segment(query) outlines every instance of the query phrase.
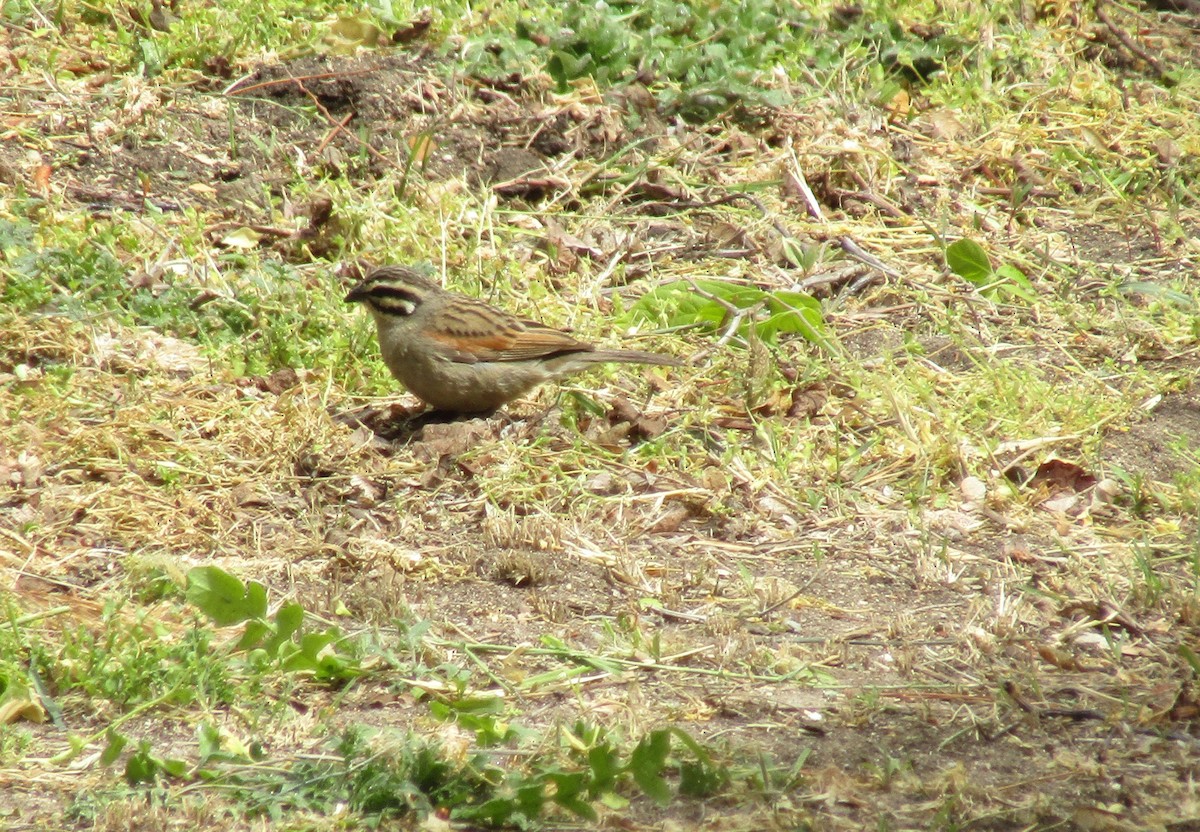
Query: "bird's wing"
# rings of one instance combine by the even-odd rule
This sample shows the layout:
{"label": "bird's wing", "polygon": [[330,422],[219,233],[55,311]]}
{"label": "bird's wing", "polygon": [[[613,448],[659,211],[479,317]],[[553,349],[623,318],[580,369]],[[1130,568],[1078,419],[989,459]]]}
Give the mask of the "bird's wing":
{"label": "bird's wing", "polygon": [[584,352],[593,350],[592,345],[533,321],[524,321],[481,302],[461,303],[453,309],[446,310],[437,328],[427,333],[453,362],[466,363],[527,360],[551,356],[567,352]]}

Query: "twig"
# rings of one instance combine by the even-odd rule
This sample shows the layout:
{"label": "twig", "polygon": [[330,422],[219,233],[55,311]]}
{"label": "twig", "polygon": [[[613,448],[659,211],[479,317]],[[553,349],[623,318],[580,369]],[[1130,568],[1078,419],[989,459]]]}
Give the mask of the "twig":
{"label": "twig", "polygon": [[729,322],[722,334],[714,346],[719,347],[725,345],[735,337],[737,331],[745,320],[750,317],[762,307],[763,300],[749,307],[740,308],[726,300],[702,289],[693,281],[689,279],[689,285],[696,294],[721,306],[726,312],[726,318]]}
{"label": "twig", "polygon": [[888,266],[877,258],[863,250],[850,236],[843,236],[839,240],[842,250],[851,257],[891,277],[901,277],[900,272]]}
{"label": "twig", "polygon": [[242,88],[236,86],[243,81],[240,77],[223,90],[223,95],[241,95],[257,90],[290,83],[297,83],[303,89],[302,81],[323,80],[333,78],[340,78],[366,74],[376,71],[374,67],[351,71],[342,71],[307,75],[298,77],[290,74],[287,78],[276,79],[265,81]]}
{"label": "twig", "polygon": [[789,136],[788,143],[788,153],[791,164],[787,173],[791,178],[791,183],[801,195],[809,215],[819,222],[826,222],[821,207],[805,176]]}
{"label": "twig", "polygon": [[353,117],[355,113],[351,110],[330,130],[318,146],[316,150],[318,154],[322,153],[328,145],[339,133],[343,132],[347,124]]}
{"label": "twig", "polygon": [[874,205],[885,213],[895,218],[902,219],[908,218],[908,214],[889,200],[875,193],[865,179],[852,167],[848,172],[861,189],[858,194],[845,194],[848,196],[860,199]]}
{"label": "twig", "polygon": [[1015,684],[1011,681],[1006,681],[1003,686],[1005,692],[1021,710],[1032,715],[1066,718],[1077,720],[1104,720],[1105,716],[1100,712],[1094,709],[1072,708],[1058,708],[1054,707],[1040,708],[1024,700],[1019,693]]}
{"label": "twig", "polygon": [[1150,66],[1163,84],[1169,86],[1174,86],[1177,82],[1169,74],[1163,65],[1147,51],[1136,43],[1124,30],[1119,28],[1108,15],[1104,8],[1106,0],[1095,0],[1094,8],[1097,17],[1109,31],[1127,50]]}
{"label": "twig", "polygon": [[753,617],[764,618],[777,609],[789,603],[802,594],[820,578],[822,578],[827,570],[824,570],[813,575],[802,585],[792,593],[783,599],[755,613]]}

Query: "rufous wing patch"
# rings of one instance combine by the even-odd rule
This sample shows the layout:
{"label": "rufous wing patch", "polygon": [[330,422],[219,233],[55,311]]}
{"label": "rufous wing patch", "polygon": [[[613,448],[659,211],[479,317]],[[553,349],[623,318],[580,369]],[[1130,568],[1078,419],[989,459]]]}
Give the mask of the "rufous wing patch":
{"label": "rufous wing patch", "polygon": [[532,329],[521,328],[516,330],[507,329],[501,332],[477,333],[442,331],[428,333],[430,338],[438,343],[452,360],[462,363],[475,363],[483,361],[514,361],[541,358],[565,352],[590,351],[593,347],[564,333],[544,328]]}

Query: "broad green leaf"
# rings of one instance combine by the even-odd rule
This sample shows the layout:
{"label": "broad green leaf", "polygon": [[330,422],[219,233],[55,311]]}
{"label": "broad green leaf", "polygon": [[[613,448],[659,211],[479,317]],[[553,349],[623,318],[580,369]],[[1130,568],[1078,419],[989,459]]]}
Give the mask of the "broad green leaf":
{"label": "broad green leaf", "polygon": [[245,585],[237,578],[214,566],[192,568],[188,573],[186,599],[196,606],[219,626],[227,626],[250,619],[263,617],[267,611],[267,599],[265,586],[256,582]]}
{"label": "broad green leaf", "polygon": [[760,337],[765,341],[771,342],[776,332],[795,333],[800,335],[808,341],[819,344],[825,344],[825,324],[819,301],[805,294],[797,292],[780,291],[769,295],[766,302],[773,316],[761,325]]}
{"label": "broad green leaf", "polygon": [[101,754],[99,761],[101,765],[107,767],[116,761],[122,751],[126,746],[128,742],[128,738],[118,732],[110,726],[106,731],[105,735],[107,743]]}
{"label": "broad green leaf", "polygon": [[635,781],[647,796],[661,806],[669,805],[671,798],[670,788],[662,775],[670,749],[670,732],[666,730],[658,730],[652,732],[641,740],[631,755],[628,767]]}
{"label": "broad green leaf", "polygon": [[977,286],[984,285],[993,278],[993,270],[987,254],[981,246],[972,240],[963,238],[948,246],[945,254],[947,264],[951,271],[968,281]]}
{"label": "broad green leaf", "polygon": [[273,619],[274,627],[274,633],[264,647],[273,654],[277,654],[280,646],[292,639],[293,635],[299,631],[304,619],[304,610],[302,606],[296,603],[289,603],[282,606],[278,609]]}
{"label": "broad green leaf", "polygon": [[524,817],[535,820],[541,813],[546,801],[545,786],[540,778],[524,784],[517,789],[516,803]]}
{"label": "broad green leaf", "polygon": [[197,730],[198,750],[201,761],[206,760],[221,751],[221,735],[219,729],[212,723],[208,721],[202,721]]}
{"label": "broad green leaf", "polygon": [[746,286],[708,279],[698,279],[694,281],[679,281],[662,286],[640,298],[629,310],[629,317],[635,320],[666,324],[673,327],[702,326],[715,332],[726,326],[733,310],[743,310],[758,306],[770,313],[768,317],[746,315],[738,331],[744,338],[753,325],[755,334],[763,341],[774,342],[779,333],[797,334],[817,344],[825,344],[823,315],[818,301],[800,292],[781,291],[770,293],[753,286]]}
{"label": "broad green leaf", "polygon": [[707,797],[717,793],[729,782],[729,773],[724,767],[714,766],[704,761],[685,761],[680,764],[680,779],[679,790],[682,795],[699,798]]}
{"label": "broad green leaf", "polygon": [[131,785],[153,782],[156,778],[159,768],[157,760],[150,754],[150,744],[142,740],[137,751],[132,754],[127,761],[124,773],[126,781]]}
{"label": "broad green leaf", "polygon": [[593,794],[601,793],[612,788],[621,772],[621,766],[619,753],[606,743],[589,749],[587,756],[588,765],[591,771],[592,784],[591,789]]}
{"label": "broad green leaf", "polygon": [[249,620],[246,624],[243,634],[237,645],[236,649],[240,651],[248,651],[257,648],[267,636],[273,632],[272,628],[267,622],[260,620]]}
{"label": "broad green leaf", "polygon": [[586,772],[559,772],[547,772],[547,777],[555,787],[553,795],[554,802],[579,816],[592,821],[597,819],[596,813],[592,806],[581,797],[587,790],[589,779]]}
{"label": "broad green leaf", "polygon": [[1031,283],[1022,271],[1011,265],[1005,264],[997,268],[995,273],[998,278],[1003,278],[1006,282],[997,286],[996,289],[1014,297],[1021,299],[1028,303],[1036,302],[1036,293]]}
{"label": "broad green leaf", "polygon": [[996,276],[1007,280],[1027,290],[1033,291],[1033,287],[1031,283],[1024,273],[1014,266],[1005,264],[998,267],[995,271]]}
{"label": "broad green leaf", "polygon": [[175,778],[186,778],[188,771],[188,763],[184,760],[177,758],[165,758],[157,760],[158,767],[168,775]]}

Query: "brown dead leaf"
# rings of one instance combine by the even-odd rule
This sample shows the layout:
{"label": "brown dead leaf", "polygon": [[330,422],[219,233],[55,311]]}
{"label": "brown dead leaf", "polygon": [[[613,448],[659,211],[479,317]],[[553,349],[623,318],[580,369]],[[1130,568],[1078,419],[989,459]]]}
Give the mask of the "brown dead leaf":
{"label": "brown dead leaf", "polygon": [[1053,494],[1064,492],[1079,493],[1095,486],[1097,478],[1078,465],[1058,458],[1050,458],[1040,465],[1028,483],[1032,487],[1044,487]]}
{"label": "brown dead leaf", "polygon": [[477,418],[469,420],[427,424],[421,429],[419,438],[414,440],[414,449],[416,457],[429,461],[447,457],[454,457],[477,445],[482,439],[494,435],[494,429],[487,419]]}
{"label": "brown dead leaf", "polygon": [[889,113],[889,121],[896,123],[904,122],[908,117],[911,107],[911,101],[909,93],[905,89],[900,89],[891,99],[884,104],[884,109]]}
{"label": "brown dead leaf", "polygon": [[706,236],[709,244],[718,249],[757,249],[749,233],[742,227],[733,223],[723,221],[719,221],[712,224],[708,229]]}
{"label": "brown dead leaf", "polygon": [[1200,697],[1189,682],[1184,682],[1180,688],[1174,702],[1167,715],[1171,721],[1194,721],[1200,718]]}
{"label": "brown dead leaf", "polygon": [[1026,485],[1038,489],[1047,495],[1040,504],[1040,508],[1072,516],[1078,516],[1086,510],[1087,504],[1076,496],[1096,485],[1096,478],[1074,463],[1052,457],[1041,464]]}
{"label": "brown dead leaf", "polygon": [[361,507],[370,507],[376,505],[387,495],[387,484],[355,473],[350,479],[348,488],[343,496],[350,502]]}
{"label": "brown dead leaf", "polygon": [[786,414],[790,418],[810,418],[820,412],[828,400],[829,391],[823,384],[816,383],[804,386],[798,386],[791,391],[791,405]]}
{"label": "brown dead leaf", "polygon": [[283,367],[266,376],[257,376],[238,379],[236,383],[240,387],[245,388],[250,387],[277,396],[301,383],[301,376],[297,371],[289,367]]}
{"label": "brown dead leaf", "polygon": [[646,531],[653,533],[668,533],[678,531],[684,522],[692,515],[687,506],[676,503],[669,505]]}
{"label": "brown dead leaf", "polygon": [[1084,832],[1133,832],[1140,828],[1123,819],[1120,813],[1109,809],[1097,806],[1080,806],[1075,809],[1071,819],[1077,827]]}
{"label": "brown dead leaf", "polygon": [[680,187],[651,181],[643,180],[633,185],[629,191],[629,195],[634,198],[649,201],[671,203],[685,203],[690,201],[690,197],[685,189]]}
{"label": "brown dead leaf", "polygon": [[243,508],[253,507],[258,508],[270,507],[273,503],[272,497],[268,492],[248,483],[241,483],[231,490],[230,495],[236,505]]}
{"label": "brown dead leaf", "polygon": [[546,233],[541,242],[541,247],[546,250],[557,249],[565,249],[575,254],[589,257],[595,260],[603,259],[604,251],[594,245],[590,244],[584,240],[563,230],[559,224],[554,222],[547,222],[547,228]]}
{"label": "brown dead leaf", "polygon": [[498,195],[505,197],[521,197],[534,201],[542,200],[546,195],[556,192],[569,190],[570,183],[565,179],[559,177],[545,176],[521,176],[492,186],[492,190]]}
{"label": "brown dead leaf", "polygon": [[39,164],[35,169],[32,177],[34,187],[44,196],[49,196],[49,187],[53,168],[47,164]]}
{"label": "brown dead leaf", "polygon": [[943,109],[936,109],[925,114],[926,132],[931,138],[940,140],[953,141],[965,131],[965,127],[957,118],[953,112]]}
{"label": "brown dead leaf", "polygon": [[430,28],[432,21],[432,17],[427,11],[421,16],[411,21],[408,25],[393,32],[390,39],[393,44],[408,44],[424,37]]}
{"label": "brown dead leaf", "polygon": [[1152,143],[1157,155],[1159,166],[1165,169],[1171,169],[1175,167],[1183,154],[1182,147],[1169,137],[1160,137]]}
{"label": "brown dead leaf", "polygon": [[1012,535],[1003,542],[1002,549],[1003,556],[1008,560],[1027,565],[1035,564],[1039,561],[1032,553],[1028,540],[1023,535]]}
{"label": "brown dead leaf", "polygon": [[13,723],[19,720],[24,720],[39,723],[45,722],[47,715],[41,704],[26,696],[17,696],[8,699],[0,705],[0,725],[5,725]]}
{"label": "brown dead leaf", "polygon": [[1120,609],[1110,602],[1106,601],[1084,601],[1080,600],[1068,603],[1058,612],[1061,617],[1070,617],[1078,612],[1095,621],[1104,624],[1115,624],[1134,636],[1140,636],[1144,634],[1144,630],[1124,614]]}
{"label": "brown dead leaf", "polygon": [[1073,654],[1050,645],[1044,645],[1038,646],[1038,653],[1044,661],[1059,669],[1073,671],[1082,671],[1087,670]]}
{"label": "brown dead leaf", "polygon": [[628,434],[631,441],[641,441],[654,438],[662,434],[667,429],[667,420],[664,414],[649,415],[639,411],[626,397],[619,397],[614,403],[607,414],[610,425],[616,426],[626,422],[630,426]]}
{"label": "brown dead leaf", "polygon": [[228,58],[222,55],[213,55],[204,60],[204,65],[205,69],[209,74],[220,78],[227,79],[232,78],[233,74],[233,68]]}
{"label": "brown dead leaf", "polygon": [[828,400],[829,391],[825,385],[817,383],[796,386],[790,389],[778,389],[766,391],[764,401],[751,409],[752,414],[765,417],[784,416],[788,418],[809,418],[820,412]]}
{"label": "brown dead leaf", "polygon": [[753,432],[755,429],[754,423],[749,419],[744,417],[726,416],[713,418],[712,424],[716,427],[732,430],[737,430],[747,432]]}

